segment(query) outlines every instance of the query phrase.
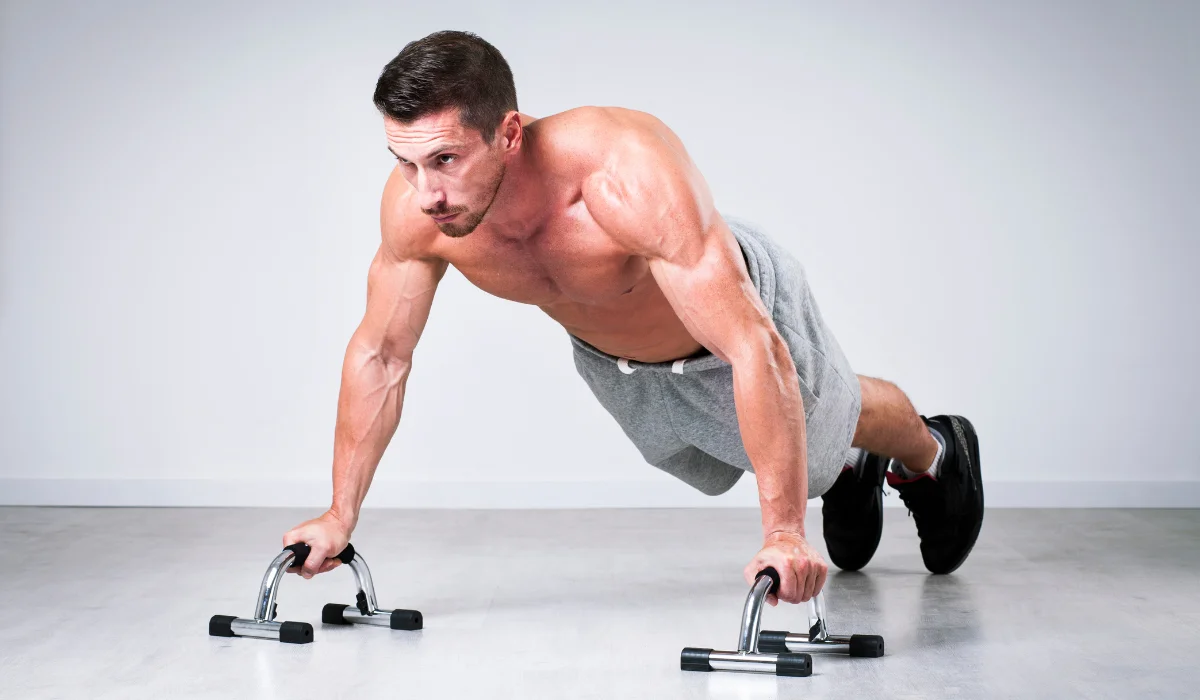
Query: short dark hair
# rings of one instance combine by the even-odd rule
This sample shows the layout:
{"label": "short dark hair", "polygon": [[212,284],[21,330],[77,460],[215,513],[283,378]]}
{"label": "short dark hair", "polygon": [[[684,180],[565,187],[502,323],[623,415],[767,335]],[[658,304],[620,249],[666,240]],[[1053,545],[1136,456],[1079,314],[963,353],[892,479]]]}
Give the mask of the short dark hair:
{"label": "short dark hair", "polygon": [[485,142],[490,145],[496,130],[507,112],[518,110],[515,85],[509,65],[497,49],[474,33],[448,30],[435,32],[421,39],[409,43],[384,68],[377,82],[373,100],[378,111],[399,122],[408,123],[452,107],[459,108],[460,123],[481,133]]}

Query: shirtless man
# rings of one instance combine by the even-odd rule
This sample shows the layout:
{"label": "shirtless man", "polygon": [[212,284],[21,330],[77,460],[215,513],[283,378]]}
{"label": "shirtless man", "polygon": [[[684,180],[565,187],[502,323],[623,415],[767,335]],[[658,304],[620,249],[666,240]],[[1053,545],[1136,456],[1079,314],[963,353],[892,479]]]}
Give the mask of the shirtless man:
{"label": "shirtless man", "polygon": [[959,416],[922,417],[895,384],[854,374],[821,316],[798,261],[750,222],[719,214],[703,177],[674,133],[650,114],[621,108],[582,107],[539,119],[519,112],[511,70],[498,50],[471,32],[438,32],[407,45],[382,71],[374,95],[391,153],[399,160],[384,189],[381,210],[382,242],[369,270],[366,312],[345,353],[336,424],[332,505],[326,513],[287,532],[283,545],[306,541],[313,550],[300,574],[307,578],[332,569],[355,528],[373,473],[398,424],[415,347],[427,321],[437,284],[451,263],[473,284],[498,297],[537,306],[566,329],[578,372],[649,462],[707,494],[722,494],[747,470],[756,474],[765,542],[742,572],[748,584],[768,565],[780,573],[780,588],[768,601],[804,602],[822,590],[828,567],[805,533],[807,499],[823,496],[823,533],[832,562],[853,571],[867,564],[881,539],[883,479],[897,489],[916,520],[924,563],[934,573],[948,573],[962,564],[977,538],[984,511],[976,437],[970,422]]}

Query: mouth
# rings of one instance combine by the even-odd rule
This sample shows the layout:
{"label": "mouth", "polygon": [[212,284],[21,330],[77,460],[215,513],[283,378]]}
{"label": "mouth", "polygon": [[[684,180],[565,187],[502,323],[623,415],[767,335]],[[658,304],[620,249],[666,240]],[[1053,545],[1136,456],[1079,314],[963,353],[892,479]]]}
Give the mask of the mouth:
{"label": "mouth", "polygon": [[441,217],[432,217],[435,222],[440,224],[448,222],[455,218],[459,214],[455,213],[447,216]]}

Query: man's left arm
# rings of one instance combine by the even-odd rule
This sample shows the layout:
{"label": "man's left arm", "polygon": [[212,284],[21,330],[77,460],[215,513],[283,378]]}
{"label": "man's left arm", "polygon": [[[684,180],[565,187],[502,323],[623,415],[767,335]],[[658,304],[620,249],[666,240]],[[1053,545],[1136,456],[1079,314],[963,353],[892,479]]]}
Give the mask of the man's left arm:
{"label": "man's left arm", "polygon": [[797,373],[788,348],[745,270],[740,246],[715,208],[706,182],[687,156],[651,134],[621,139],[604,167],[584,184],[584,201],[593,218],[616,239],[647,259],[650,271],[691,336],[732,367],[736,412],[743,443],[757,477],[765,545],[743,571],[748,584],[760,570],[772,565],[781,575],[778,598],[787,602],[804,602],[821,590],[827,574],[827,565],[805,538],[804,516],[808,505],[805,420]]}

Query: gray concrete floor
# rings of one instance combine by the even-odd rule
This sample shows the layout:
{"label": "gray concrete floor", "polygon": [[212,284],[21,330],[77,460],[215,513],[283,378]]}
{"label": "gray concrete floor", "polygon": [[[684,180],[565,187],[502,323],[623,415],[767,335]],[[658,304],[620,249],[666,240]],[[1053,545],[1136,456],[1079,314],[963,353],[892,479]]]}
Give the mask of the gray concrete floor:
{"label": "gray concrete floor", "polygon": [[[1071,697],[1107,698],[1198,697],[1200,623],[1200,511],[1072,510],[989,510],[979,545],[956,575],[932,577],[921,566],[914,526],[903,510],[889,510],[881,549],[864,573],[832,575],[826,590],[831,632],[884,634],[888,655],[880,660],[814,656],[814,676],[803,678],[679,671],[679,651],[686,646],[734,649],[745,588],[739,573],[759,544],[756,510],[367,511],[354,540],[373,571],[382,606],[420,609],[427,627],[419,633],[320,624],[324,602],[353,602],[353,578],[346,567],[308,581],[290,575],[281,587],[279,619],[313,622],[316,641],[305,646],[207,636],[211,614],[250,615],[260,579],[285,530],[312,512],[282,509],[116,509],[0,508],[0,698],[572,698]],[[765,611],[765,629],[802,629],[804,607],[782,606]],[[820,543],[818,502],[814,502],[809,531]]]}

